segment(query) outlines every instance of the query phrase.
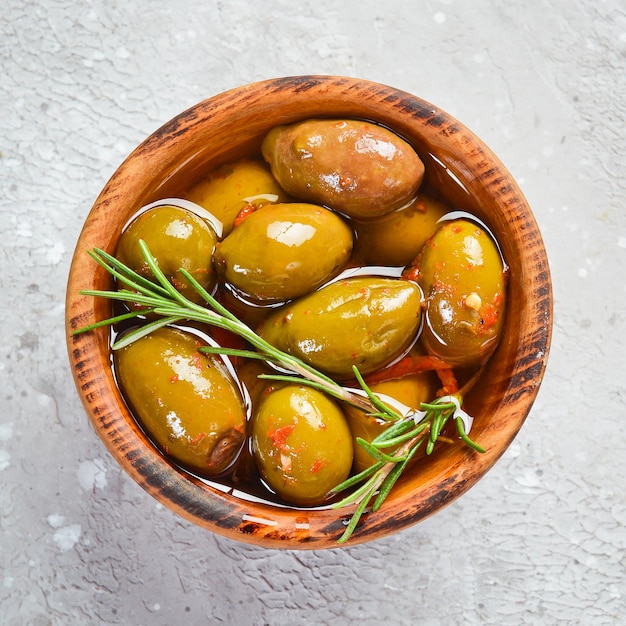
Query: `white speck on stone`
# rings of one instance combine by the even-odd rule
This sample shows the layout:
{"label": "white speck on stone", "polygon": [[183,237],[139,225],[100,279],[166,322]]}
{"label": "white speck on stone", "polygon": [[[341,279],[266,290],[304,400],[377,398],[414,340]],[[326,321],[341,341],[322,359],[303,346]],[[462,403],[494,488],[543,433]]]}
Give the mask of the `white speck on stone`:
{"label": "white speck on stone", "polygon": [[436,12],[433,16],[434,21],[438,24],[442,24],[446,21],[446,17],[445,13],[441,12]]}
{"label": "white speck on stone", "polygon": [[121,141],[115,141],[114,147],[117,152],[125,155],[129,153],[131,149],[127,143],[127,142],[119,140]]}
{"label": "white speck on stone", "polygon": [[39,405],[43,407],[50,405],[51,397],[45,394],[39,394],[37,398],[38,402]]}
{"label": "white speck on stone", "polygon": [[16,235],[20,237],[31,238],[33,235],[32,225],[26,221],[20,221],[16,226]]}
{"label": "white speck on stone", "polygon": [[531,170],[535,170],[538,168],[539,164],[539,163],[538,159],[532,158],[531,157],[528,161],[528,165]]}
{"label": "white speck on stone", "polygon": [[517,483],[523,487],[530,488],[538,487],[540,484],[540,480],[538,475],[535,471],[530,468],[527,468],[517,475],[515,479]]}
{"label": "white speck on stone", "polygon": [[620,237],[618,240],[618,246],[621,248],[626,248],[626,237]]}
{"label": "white speck on stone", "polygon": [[45,258],[48,265],[56,265],[61,262],[65,253],[65,247],[63,243],[59,241],[55,242],[51,242],[48,247],[47,245]]}
{"label": "white speck on stone", "polygon": [[542,154],[547,157],[551,157],[553,155],[554,151],[553,147],[551,146],[545,146],[542,150]]}
{"label": "white speck on stone", "polygon": [[50,514],[47,518],[48,524],[53,528],[57,529],[62,527],[65,521],[64,516],[57,514]]}
{"label": "white speck on stone", "polygon": [[3,580],[3,587],[7,589],[12,587],[14,582],[14,578],[10,575],[6,575]]}
{"label": "white speck on stone", "polygon": [[82,489],[86,491],[92,491],[97,488],[102,489],[107,486],[106,469],[103,462],[98,459],[94,459],[81,462],[77,472],[78,481]]}
{"label": "white speck on stone", "polygon": [[161,607],[160,608],[160,604],[156,603],[155,603],[153,607],[155,611],[159,611]]}
{"label": "white speck on stone", "polygon": [[567,212],[569,209],[570,208],[566,205],[564,205],[561,207],[561,211],[563,212]]}
{"label": "white speck on stone", "polygon": [[0,471],[1,471],[7,468],[10,464],[10,454],[5,450],[0,450]]}
{"label": "white speck on stone", "polygon": [[116,56],[121,59],[126,59],[130,58],[130,54],[128,50],[123,47],[121,47],[116,50]]}
{"label": "white speck on stone", "polygon": [[0,424],[0,441],[7,441],[12,438],[13,434],[13,422],[8,423]]}
{"label": "white speck on stone", "polygon": [[588,273],[588,270],[585,268],[580,268],[578,271],[578,276],[582,278],[583,278],[587,277]]}
{"label": "white speck on stone", "polygon": [[485,57],[484,53],[479,52],[474,54],[472,58],[475,63],[480,64],[484,63]]}
{"label": "white speck on stone", "polygon": [[73,524],[58,529],[53,535],[53,539],[59,549],[64,552],[72,549],[79,540],[82,530],[81,526],[77,524]]}

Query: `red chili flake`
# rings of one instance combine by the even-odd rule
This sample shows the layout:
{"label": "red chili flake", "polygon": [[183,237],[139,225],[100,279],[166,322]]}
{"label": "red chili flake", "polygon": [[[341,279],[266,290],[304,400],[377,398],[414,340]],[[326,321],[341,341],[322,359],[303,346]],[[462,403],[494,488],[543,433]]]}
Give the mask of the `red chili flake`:
{"label": "red chili flake", "polygon": [[312,474],[316,474],[324,465],[324,461],[318,457],[311,467],[311,472]]}
{"label": "red chili flake", "polygon": [[462,229],[460,225],[453,225],[451,228],[452,232],[457,233],[461,232]]}
{"label": "red chili flake", "polygon": [[251,214],[256,211],[257,207],[251,204],[246,204],[239,212],[235,219],[233,223],[233,227],[237,227]]}
{"label": "red chili flake", "polygon": [[198,352],[197,352],[192,355],[192,365],[201,371],[204,369],[204,362],[202,358],[202,354]]}
{"label": "red chili flake", "polygon": [[176,374],[175,374],[170,377],[170,381],[171,383],[175,383],[179,381],[179,376]]}
{"label": "red chili flake", "polygon": [[295,428],[295,424],[290,424],[275,429],[267,432],[267,437],[271,440],[273,445],[278,449],[284,452],[290,450],[289,446],[287,445],[286,441],[289,436]]}
{"label": "red chili flake", "polygon": [[495,325],[498,320],[499,313],[497,308],[490,304],[485,307],[485,311],[482,317],[483,321],[483,327],[485,330],[489,329]]}
{"label": "red chili flake", "polygon": [[207,435],[205,432],[200,432],[194,438],[190,440],[190,444],[195,446],[199,444]]}
{"label": "red chili flake", "polygon": [[405,280],[417,282],[419,278],[420,272],[418,267],[411,267],[403,272],[403,277]]}

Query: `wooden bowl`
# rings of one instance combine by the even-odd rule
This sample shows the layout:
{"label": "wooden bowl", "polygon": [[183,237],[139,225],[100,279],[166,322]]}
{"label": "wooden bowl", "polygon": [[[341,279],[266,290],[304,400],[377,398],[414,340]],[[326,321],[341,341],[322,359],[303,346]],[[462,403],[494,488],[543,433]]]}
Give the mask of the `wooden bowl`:
{"label": "wooden bowl", "polygon": [[350,78],[326,76],[297,76],[264,81],[235,89],[201,102],[168,122],[147,139],[125,160],[104,188],[88,216],[76,246],[67,289],[66,316],[68,353],[79,395],[96,432],[126,472],[161,503],[199,526],[233,539],[270,548],[315,549],[335,547],[353,509],[297,509],[247,501],[213,487],[176,468],[153,447],[136,424],[119,393],[112,371],[109,332],[107,328],[74,337],[70,331],[110,316],[110,302],[79,295],[79,290],[111,288],[108,274],[87,256],[87,251],[96,246],[114,254],[123,223],[142,205],[169,196],[199,173],[258,151],[262,137],[273,126],[316,116],[363,118],[388,126],[411,142],[426,164],[427,183],[456,208],[472,212],[489,226],[499,243],[510,270],[505,333],[477,388],[466,399],[466,408],[475,418],[471,437],[487,450],[481,455],[462,445],[446,446],[402,477],[378,512],[365,514],[347,545],[353,545],[395,533],[435,513],[468,490],[492,467],[514,438],[532,407],[544,373],[551,338],[552,298],[548,264],[542,239],[529,206],[511,175],[485,144],[451,116],[417,97],[388,86]]}

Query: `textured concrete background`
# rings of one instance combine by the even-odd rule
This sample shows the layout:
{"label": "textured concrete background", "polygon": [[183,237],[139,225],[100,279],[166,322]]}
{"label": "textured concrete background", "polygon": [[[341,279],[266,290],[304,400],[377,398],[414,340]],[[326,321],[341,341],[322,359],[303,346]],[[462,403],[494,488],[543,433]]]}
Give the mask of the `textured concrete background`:
{"label": "textured concrete background", "polygon": [[[159,0],[143,1],[0,0],[0,278],[2,287],[0,345],[0,621],[1,625],[330,624],[626,624],[626,400],[625,193],[626,13],[622,0],[563,0],[524,2],[429,0],[270,1]],[[517,177],[536,215],[550,255],[555,297],[554,341],[546,379],[532,413],[509,451],[481,483],[442,513],[392,538],[346,549],[315,552],[266,551],[210,535],[166,511],[119,470],[89,426],[71,380],[64,344],[64,291],[72,249],[86,215],[101,188],[131,149],[164,122],[194,103],[229,88],[260,79],[303,73],[346,74],[394,85],[436,103],[479,134]]]}

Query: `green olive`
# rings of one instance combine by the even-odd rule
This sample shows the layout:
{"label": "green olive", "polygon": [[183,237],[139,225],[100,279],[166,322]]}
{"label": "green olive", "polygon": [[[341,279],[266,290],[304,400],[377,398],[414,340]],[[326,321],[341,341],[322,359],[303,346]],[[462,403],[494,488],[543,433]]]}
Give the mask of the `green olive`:
{"label": "green olive", "polygon": [[444,223],[428,241],[407,274],[416,277],[426,296],[425,324],[421,336],[421,341],[429,353],[442,359],[452,366],[476,366],[485,362],[493,352],[499,340],[503,326],[506,297],[506,270],[500,253],[492,237],[475,222],[465,219],[457,219]]}
{"label": "green olive", "polygon": [[280,126],[271,130],[263,141],[262,152],[276,179],[285,190],[295,198],[324,205],[355,218],[368,218],[386,214],[403,206],[413,198],[423,179],[424,165],[413,148],[405,141],[387,129],[367,121],[311,119],[287,126]]}
{"label": "green olive", "polygon": [[[415,373],[396,380],[391,380],[370,385],[371,390],[390,406],[397,409],[397,403],[404,407],[411,409],[419,409],[421,402],[428,402],[434,400],[437,389],[436,375],[432,372]],[[347,406],[345,412],[354,441],[354,457],[353,470],[356,474],[366,469],[377,461],[361,446],[356,441],[357,436],[370,442],[390,426],[390,422],[373,416],[369,416],[355,408]],[[383,448],[384,453],[392,454],[398,446],[390,448]]]}
{"label": "green olive", "polygon": [[114,352],[115,371],[120,388],[134,415],[152,441],[165,455],[182,468],[202,476],[213,476],[221,473],[231,466],[241,449],[244,441],[246,414],[240,391],[220,358],[198,352],[200,343],[194,335],[171,328],[162,328]]}
{"label": "green olive", "polygon": [[331,489],[347,478],[353,462],[353,449],[350,431],[343,413],[336,403],[323,393],[309,387],[294,384],[290,384],[267,392],[252,420],[252,449],[260,474],[272,490],[285,501],[298,505],[315,505],[323,503]]}
{"label": "green olive", "polygon": [[300,358],[317,369],[339,377],[351,377],[354,364],[364,374],[374,371],[388,363],[405,350],[414,339],[420,323],[420,310],[421,292],[418,286],[412,282],[395,279],[361,277],[336,281],[302,298],[272,314],[259,326],[258,333],[267,341],[280,349]]}
{"label": "green olive", "polygon": [[188,271],[207,291],[211,292],[215,286],[216,278],[212,263],[212,255],[217,239],[215,232],[204,220],[188,210],[172,206],[159,206],[151,209],[137,216],[123,232],[117,247],[116,258],[147,279],[154,280],[152,273],[143,256],[138,244],[139,240],[144,240],[161,269],[181,293],[196,303],[204,302],[195,289],[189,285],[179,271],[181,267]]}
{"label": "green olive", "polygon": [[316,205],[294,203],[270,205],[262,208],[245,218],[215,250],[215,265],[222,278],[236,288],[244,296],[260,302],[274,302],[288,300],[310,292],[333,277],[344,267],[351,253],[353,238],[352,231],[336,213]]}
{"label": "green olive", "polygon": [[251,160],[242,160],[237,162],[226,164],[216,169],[209,177],[198,182],[185,194],[185,198],[202,206],[213,214],[223,223],[225,237],[232,229],[235,221],[240,212],[248,207],[257,208],[266,204],[277,202],[285,202],[290,199],[273,177],[268,166],[263,161]]}
{"label": "green olive", "polygon": [[408,206],[376,219],[359,222],[355,222],[356,238],[356,254],[358,261],[365,265],[406,266],[416,257],[426,241],[437,228],[437,222],[448,210],[444,204],[420,192]]}

